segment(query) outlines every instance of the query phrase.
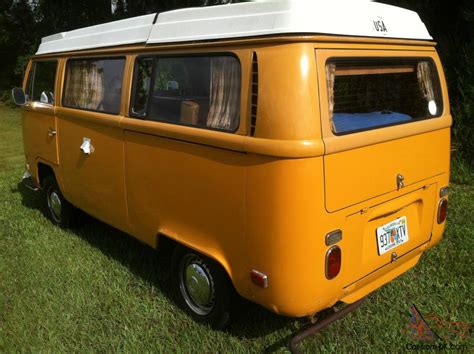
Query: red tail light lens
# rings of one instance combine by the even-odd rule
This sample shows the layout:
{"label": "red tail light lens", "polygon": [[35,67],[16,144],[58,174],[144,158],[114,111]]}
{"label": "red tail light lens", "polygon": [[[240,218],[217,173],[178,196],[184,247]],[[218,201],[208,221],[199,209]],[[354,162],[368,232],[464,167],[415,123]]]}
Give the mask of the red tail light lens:
{"label": "red tail light lens", "polygon": [[338,246],[334,246],[327,251],[326,256],[326,276],[328,279],[332,279],[338,275],[340,271],[341,267],[341,250]]}
{"label": "red tail light lens", "polygon": [[268,286],[268,276],[265,274],[253,269],[251,272],[251,281],[256,285],[262,288],[267,288]]}
{"label": "red tail light lens", "polygon": [[437,220],[438,224],[439,224],[443,223],[446,219],[447,215],[448,202],[447,199],[442,199],[439,204],[438,211],[438,216]]}

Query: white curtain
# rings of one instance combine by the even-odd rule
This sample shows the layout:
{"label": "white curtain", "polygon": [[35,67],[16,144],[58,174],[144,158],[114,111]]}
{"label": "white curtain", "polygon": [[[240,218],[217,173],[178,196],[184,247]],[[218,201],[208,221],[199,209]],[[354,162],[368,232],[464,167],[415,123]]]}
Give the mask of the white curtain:
{"label": "white curtain", "polygon": [[97,67],[94,62],[86,61],[72,61],[67,67],[66,84],[64,102],[66,106],[74,107],[93,110],[98,110],[103,101],[104,95],[103,75],[102,70]]}
{"label": "white curtain", "polygon": [[420,88],[423,95],[427,102],[434,101],[435,99],[435,94],[433,84],[433,76],[430,62],[424,61],[417,64],[417,76]]}
{"label": "white curtain", "polygon": [[330,122],[334,129],[332,117],[333,117],[334,103],[335,98],[334,97],[335,73],[336,75],[336,64],[332,63],[331,63],[326,66],[327,85],[328,98],[329,112]]}
{"label": "white curtain", "polygon": [[241,73],[239,61],[232,57],[216,57],[211,59],[210,101],[210,105],[207,120],[207,126],[217,129],[227,130],[232,129],[239,118],[240,107]]}

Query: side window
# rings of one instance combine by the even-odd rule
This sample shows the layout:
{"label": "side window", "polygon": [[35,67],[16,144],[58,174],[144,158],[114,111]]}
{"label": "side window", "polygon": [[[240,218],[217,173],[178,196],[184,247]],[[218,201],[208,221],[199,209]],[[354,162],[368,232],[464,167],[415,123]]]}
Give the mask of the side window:
{"label": "side window", "polygon": [[66,75],[63,98],[63,106],[73,108],[116,114],[120,113],[120,106],[125,62],[125,58],[109,58],[107,59],[74,59],[68,60],[66,67]]}
{"label": "side window", "polygon": [[241,69],[238,59],[232,56],[224,56],[160,57],[142,57],[137,59],[135,67],[135,75],[133,95],[130,115],[150,120],[171,123],[232,132],[238,128],[240,115]]}
{"label": "side window", "polygon": [[55,98],[55,82],[57,65],[57,61],[46,61],[44,62],[34,62],[30,70],[27,83],[26,99],[29,101],[33,101],[48,104],[54,104]]}

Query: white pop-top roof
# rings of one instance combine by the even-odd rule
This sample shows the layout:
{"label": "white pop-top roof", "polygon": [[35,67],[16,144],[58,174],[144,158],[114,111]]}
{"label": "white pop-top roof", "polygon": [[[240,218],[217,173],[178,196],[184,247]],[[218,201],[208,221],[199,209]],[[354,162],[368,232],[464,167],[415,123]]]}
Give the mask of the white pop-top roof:
{"label": "white pop-top roof", "polygon": [[43,38],[36,54],[43,54],[103,47],[139,43],[145,43],[148,39],[156,14],[151,14],[143,16],[126,19],[84,28],[67,32],[60,33]]}
{"label": "white pop-top roof", "polygon": [[195,8],[190,8],[160,13],[155,23],[156,14],[152,14],[61,33],[43,38],[37,54],[41,54],[140,43],[170,43],[259,36],[275,34],[326,34],[354,36],[427,40],[433,40],[417,13],[405,9],[366,0],[261,0],[254,2]]}

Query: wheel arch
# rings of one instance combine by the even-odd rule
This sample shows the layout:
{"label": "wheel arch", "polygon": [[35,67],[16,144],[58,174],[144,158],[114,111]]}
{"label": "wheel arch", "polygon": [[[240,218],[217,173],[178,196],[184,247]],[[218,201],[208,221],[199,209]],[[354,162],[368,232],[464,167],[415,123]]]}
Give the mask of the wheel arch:
{"label": "wheel arch", "polygon": [[42,188],[45,178],[46,178],[51,175],[53,175],[56,179],[57,180],[53,167],[41,161],[38,161],[37,166],[37,175],[38,183]]}
{"label": "wheel arch", "polygon": [[218,250],[212,250],[191,243],[181,238],[171,236],[170,232],[162,232],[162,231],[157,234],[156,239],[156,249],[160,252],[171,258],[172,253],[176,247],[184,247],[194,251],[212,260],[220,266],[226,275],[235,290],[242,296],[242,292],[238,288],[233,278],[233,270],[229,262],[223,253]]}
{"label": "wheel arch", "polygon": [[45,178],[51,175],[55,178],[61,191],[65,196],[65,187],[62,180],[60,175],[58,172],[58,168],[59,166],[48,161],[44,160],[40,158],[36,158],[35,164],[37,169],[37,182],[40,187],[42,187]]}

